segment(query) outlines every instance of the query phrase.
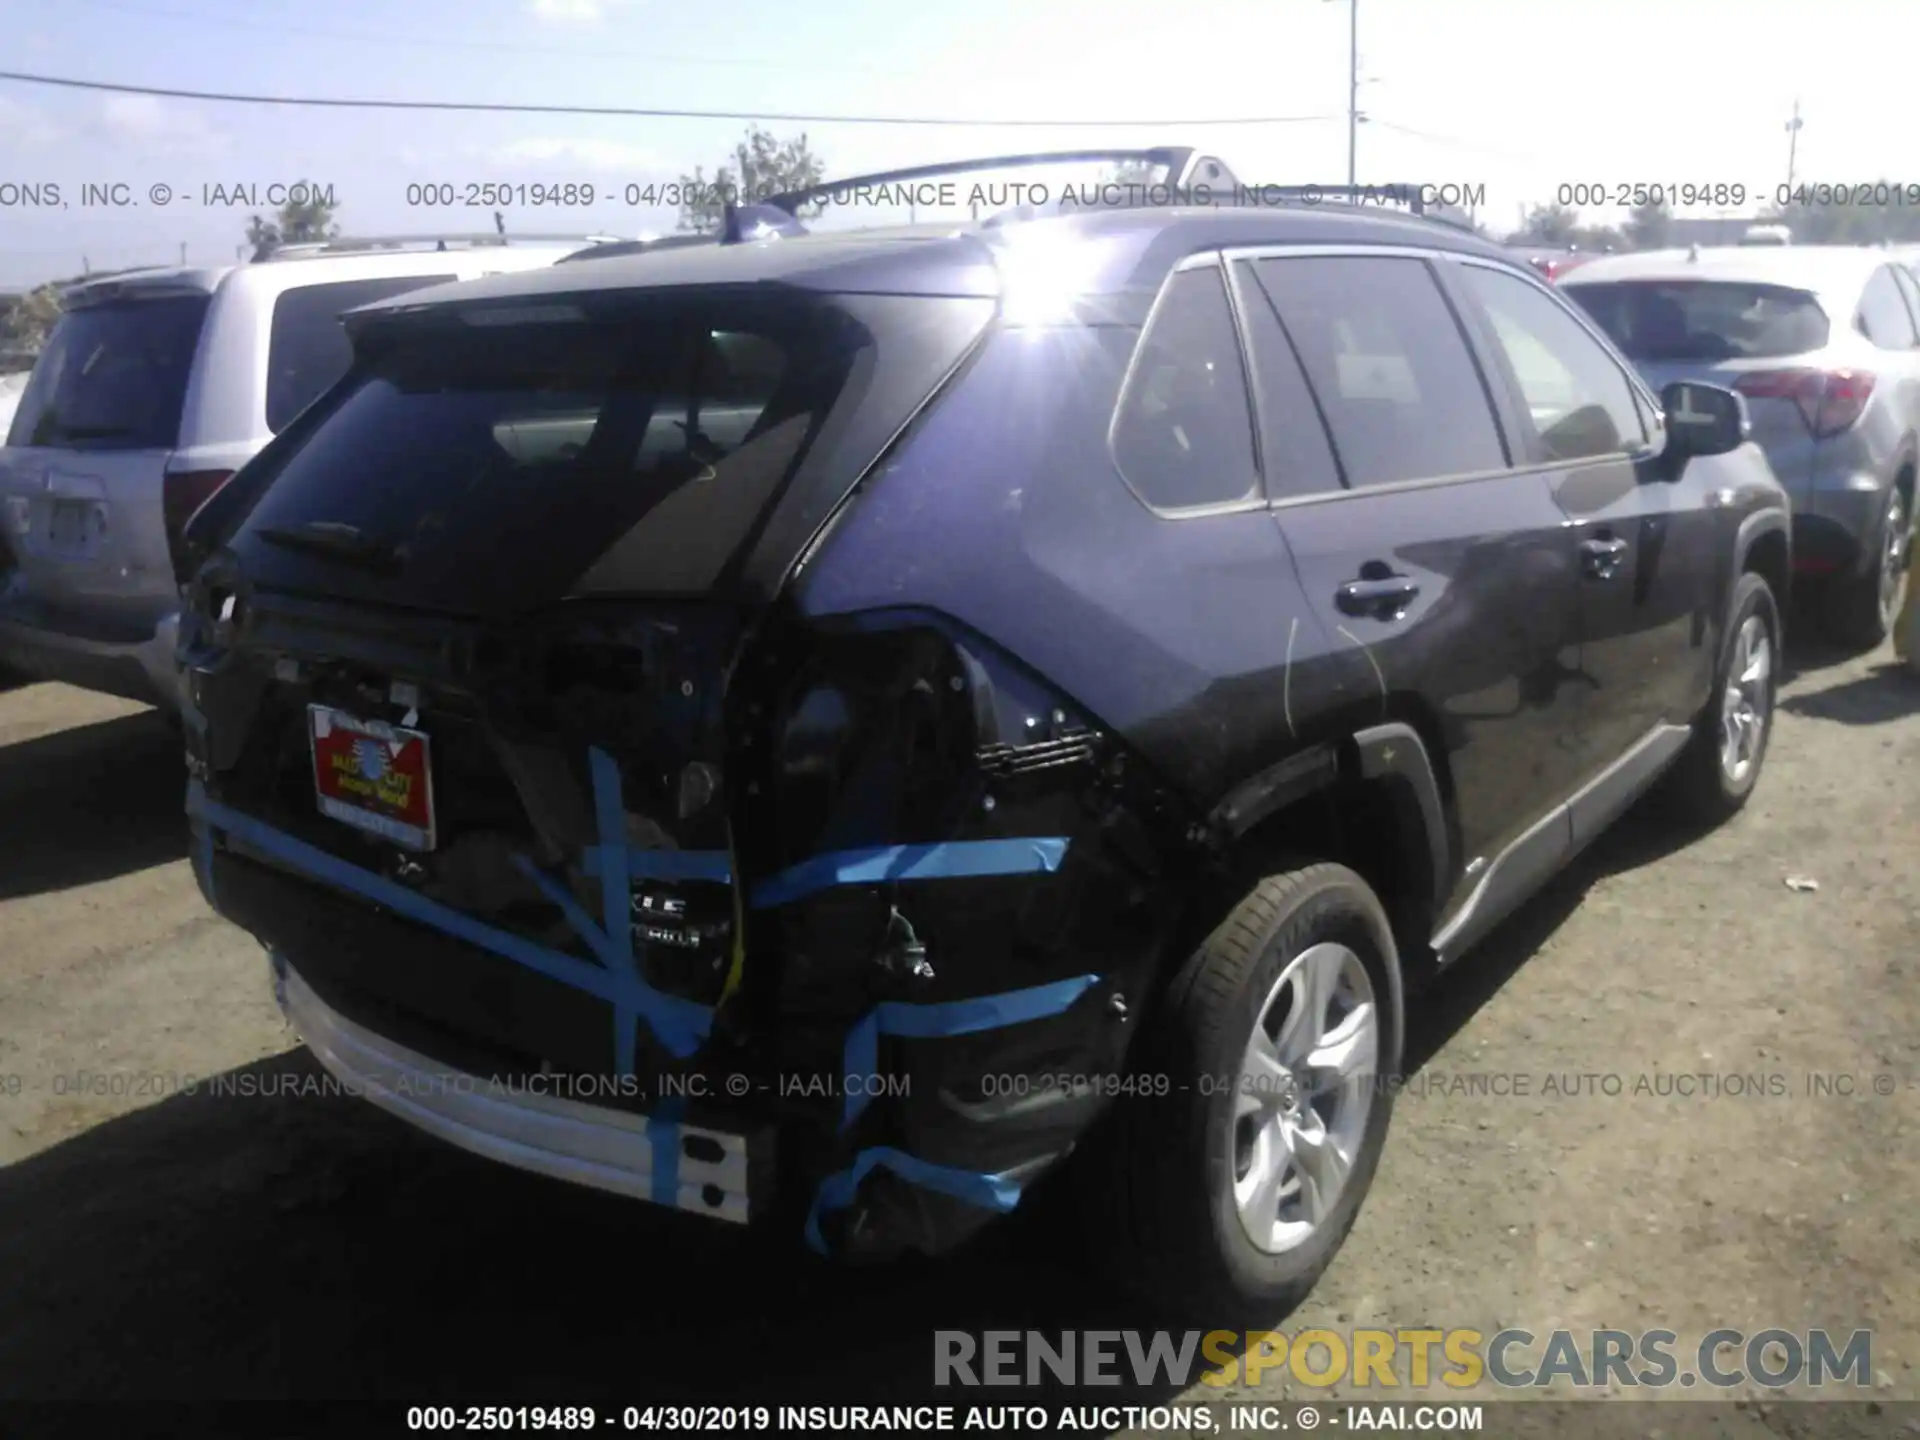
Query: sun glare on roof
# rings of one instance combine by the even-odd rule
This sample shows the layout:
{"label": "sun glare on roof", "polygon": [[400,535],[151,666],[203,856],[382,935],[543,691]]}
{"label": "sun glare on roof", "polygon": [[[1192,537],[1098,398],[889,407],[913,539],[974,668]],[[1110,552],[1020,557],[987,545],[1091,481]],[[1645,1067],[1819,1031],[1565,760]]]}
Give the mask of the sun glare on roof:
{"label": "sun glare on roof", "polygon": [[1041,224],[1006,228],[994,254],[1001,278],[1001,306],[1006,324],[1025,326],[1059,323],[1071,318],[1076,300],[1085,293],[1095,276],[1095,249],[1064,227]]}

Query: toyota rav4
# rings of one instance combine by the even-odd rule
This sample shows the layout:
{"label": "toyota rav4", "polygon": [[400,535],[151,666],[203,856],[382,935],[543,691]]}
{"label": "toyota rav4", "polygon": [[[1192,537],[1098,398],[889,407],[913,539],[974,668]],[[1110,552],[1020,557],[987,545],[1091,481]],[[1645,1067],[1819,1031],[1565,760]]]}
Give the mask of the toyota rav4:
{"label": "toyota rav4", "polygon": [[1152,150],[1188,203],[810,235],[791,217],[804,195],[733,213],[724,235],[405,295],[349,314],[354,368],[193,518],[182,654],[196,868],[209,901],[264,942],[283,1009],[320,1062],[380,1106],[493,1159],[729,1222],[773,1225],[840,1257],[947,1250],[1047,1180],[1083,1201],[1123,1272],[1180,1306],[1276,1306],[1304,1293],[1346,1235],[1382,1152],[1414,983],[1457,958],[1657,780],[1706,818],[1735,812],[1755,787],[1768,741],[1791,551],[1787,507],[1733,392],[1689,382],[1652,394],[1598,328],[1505,249],[1431,219],[1334,204],[1235,205],[1214,159]]}

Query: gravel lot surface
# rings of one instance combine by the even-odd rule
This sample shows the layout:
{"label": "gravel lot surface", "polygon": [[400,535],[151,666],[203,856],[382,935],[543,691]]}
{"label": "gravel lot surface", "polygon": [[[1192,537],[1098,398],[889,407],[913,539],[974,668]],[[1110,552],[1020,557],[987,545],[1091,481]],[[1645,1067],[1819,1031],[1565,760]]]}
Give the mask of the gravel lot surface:
{"label": "gravel lot surface", "polygon": [[[320,1073],[279,1021],[259,946],[204,907],[186,861],[177,745],[154,713],[54,684],[0,692],[0,1073],[19,1077],[0,1107],[0,1397],[391,1396],[616,1404],[672,1391],[711,1401],[1024,1402],[1028,1395],[931,1389],[932,1329],[1151,1327],[1064,1261],[1059,1218],[1042,1208],[993,1234],[967,1264],[845,1274],[617,1199],[508,1171],[443,1146],[351,1098],[310,1094]],[[1741,818],[1709,836],[1680,835],[1650,810],[1637,811],[1419,1003],[1411,1088],[1400,1100],[1385,1162],[1352,1238],[1310,1301],[1279,1325],[1673,1329],[1686,1341],[1718,1327],[1873,1329],[1877,1402],[1920,1400],[1920,684],[1893,671],[1885,651],[1863,658],[1799,655],[1758,793]],[[1710,1433],[1838,1433],[1750,1388]],[[184,1076],[236,1075],[253,1094],[178,1094]],[[1689,1434],[1706,1412],[1669,1403],[1654,1429]],[[1850,1410],[1849,1430],[1920,1412]],[[1272,1373],[1263,1395],[1322,1398]],[[1106,1392],[1101,1402],[1166,1401],[1174,1395]]]}

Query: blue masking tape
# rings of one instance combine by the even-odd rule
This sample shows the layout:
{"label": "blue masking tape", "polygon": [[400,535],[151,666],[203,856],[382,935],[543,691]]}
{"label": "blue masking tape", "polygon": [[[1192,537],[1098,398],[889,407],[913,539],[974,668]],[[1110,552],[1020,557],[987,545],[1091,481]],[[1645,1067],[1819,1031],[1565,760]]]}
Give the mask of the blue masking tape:
{"label": "blue masking tape", "polygon": [[[682,1057],[693,1052],[711,1020],[711,1011],[693,1002],[659,994],[634,976],[606,969],[491,927],[209,799],[197,781],[189,787],[189,812],[241,842],[340,889],[358,893],[416,922],[433,927],[626,1010],[624,1053],[632,1060],[632,1016],[646,1015],[670,1050]],[[573,922],[594,943],[600,932],[567,896]],[[616,1032],[616,1053],[622,1053],[622,1038]]]}
{"label": "blue masking tape", "polygon": [[604,918],[609,951],[601,959],[633,975],[638,973],[632,947],[631,890],[627,860],[626,820],[618,764],[607,752],[593,747],[589,757],[598,830]]}
{"label": "blue masking tape", "polygon": [[678,1166],[681,1134],[680,1125],[684,1111],[684,1097],[677,1095],[659,1096],[654,1113],[648,1117],[648,1134],[651,1158],[651,1197],[657,1204],[676,1207],[678,1198]]}
{"label": "blue masking tape", "polygon": [[787,869],[754,887],[751,902],[757,909],[779,906],[835,886],[942,878],[960,878],[1057,871],[1069,845],[1066,838],[1021,837],[1017,838],[853,849],[816,856]]}
{"label": "blue masking tape", "polygon": [[827,1253],[819,1222],[823,1212],[850,1205],[862,1180],[875,1168],[884,1168],[917,1185],[999,1213],[1009,1212],[1018,1204],[1023,1186],[1005,1175],[965,1171],[922,1160],[890,1147],[875,1147],[859,1152],[848,1170],[829,1175],[819,1185],[806,1224],[806,1241],[816,1252]]}
{"label": "blue masking tape", "polygon": [[843,1052],[843,1132],[869,1103],[870,1078],[877,1073],[877,1041],[880,1033],[910,1038],[936,1038],[998,1028],[1063,1013],[1099,980],[1091,974],[1020,990],[941,1003],[882,1002],[864,1016],[848,1033]]}

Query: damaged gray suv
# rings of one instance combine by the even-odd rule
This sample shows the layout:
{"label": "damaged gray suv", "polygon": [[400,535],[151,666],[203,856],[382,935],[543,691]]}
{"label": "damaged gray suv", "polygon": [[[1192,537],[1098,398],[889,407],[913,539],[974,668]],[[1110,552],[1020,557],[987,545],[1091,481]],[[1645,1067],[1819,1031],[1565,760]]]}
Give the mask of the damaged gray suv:
{"label": "damaged gray suv", "polygon": [[1733,814],[1757,784],[1769,737],[1791,544],[1786,505],[1732,392],[1690,383],[1655,397],[1592,324],[1501,248],[1432,219],[1274,195],[1239,204],[1217,159],[1162,149],[1111,156],[1159,164],[1178,198],[935,227],[805,234],[794,195],[733,211],[720,237],[587,253],[547,269],[401,296],[347,315],[354,367],[188,523],[182,652],[195,865],[210,903],[265,942],[281,1006],[319,1061],[379,1105],[482,1156],[723,1221],[777,1227],[837,1257],[947,1251],[1045,1183],[1078,1187],[1118,1269],[1181,1307],[1281,1306],[1305,1293],[1351,1226],[1384,1144],[1412,983],[1463,953],[1656,780],[1702,817]]}

